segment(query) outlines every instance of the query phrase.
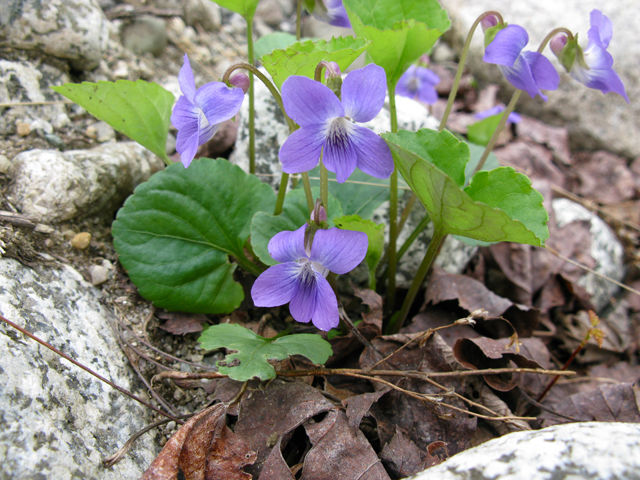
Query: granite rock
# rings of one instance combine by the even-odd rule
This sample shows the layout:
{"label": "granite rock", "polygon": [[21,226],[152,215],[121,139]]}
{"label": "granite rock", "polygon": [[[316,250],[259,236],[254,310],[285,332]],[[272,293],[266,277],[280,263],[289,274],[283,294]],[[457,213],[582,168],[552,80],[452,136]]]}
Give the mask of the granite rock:
{"label": "granite rock", "polygon": [[163,162],[151,152],[134,142],[122,142],[118,143],[108,143],[90,150],[79,150],[62,152],[51,150],[31,150],[20,153],[12,160],[15,178],[10,188],[8,198],[21,212],[42,223],[53,223],[96,214],[112,215],[137,185],[149,179],[151,175],[164,167]]}
{"label": "granite rock", "polygon": [[[0,420],[0,478],[32,480],[46,478],[65,480],[76,478],[102,480],[137,479],[159,452],[151,435],[142,436],[120,463],[107,471],[101,465],[102,459],[114,453],[137,431],[145,427],[151,420],[147,409],[0,321],[0,403],[2,407]],[[59,270],[43,268],[32,270],[11,259],[0,259],[0,314],[21,326],[120,386],[140,395],[135,377],[109,326],[109,312],[100,302],[101,293],[85,281],[78,272],[65,265]]]}
{"label": "granite rock", "polygon": [[98,66],[106,48],[109,34],[109,22],[96,0],[7,0],[0,3],[0,46],[26,50],[36,50],[42,53],[68,61],[71,67],[77,70],[90,70]]}
{"label": "granite rock", "polygon": [[441,464],[428,469],[405,480],[542,480],[595,478],[603,480],[640,479],[640,425],[627,423],[586,422],[552,426],[541,430],[510,433],[457,454]]}
{"label": "granite rock", "polygon": [[[538,97],[532,101],[526,94],[521,96],[517,109],[549,123],[568,126],[573,147],[592,150],[601,148],[629,158],[640,156],[640,103],[633,101],[640,93],[637,71],[640,60],[640,45],[637,33],[637,26],[640,21],[640,14],[635,0],[623,0],[609,4],[596,0],[567,0],[560,2],[552,0],[543,0],[535,2],[514,2],[510,0],[479,0],[472,2],[461,0],[441,0],[441,4],[448,12],[453,22],[451,39],[459,52],[471,25],[480,14],[489,10],[499,11],[507,23],[520,25],[526,29],[529,35],[529,44],[525,49],[535,51],[545,36],[554,28],[564,27],[579,35],[581,47],[586,48],[590,12],[594,9],[600,9],[613,22],[613,38],[607,51],[614,57],[614,68],[625,85],[627,93],[632,102],[629,106],[622,97],[613,93],[603,94],[599,91],[586,88],[567,75],[547,46],[544,54],[549,58],[560,73],[561,80],[559,89],[548,94],[549,100],[545,103]],[[507,101],[514,89],[507,84],[497,66],[482,62],[484,47],[482,33],[480,29],[474,35],[469,56],[469,65],[475,77],[482,83],[499,83],[506,87],[502,101]]]}

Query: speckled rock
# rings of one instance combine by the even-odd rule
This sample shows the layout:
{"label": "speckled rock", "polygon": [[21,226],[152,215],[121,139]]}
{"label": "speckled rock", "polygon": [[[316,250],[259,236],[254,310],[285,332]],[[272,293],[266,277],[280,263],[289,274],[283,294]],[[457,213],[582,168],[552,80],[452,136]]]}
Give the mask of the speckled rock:
{"label": "speckled rock", "polygon": [[[137,479],[159,451],[150,435],[141,437],[127,456],[111,470],[101,467],[101,460],[117,451],[130,436],[150,423],[150,417],[145,407],[118,392],[0,321],[0,404],[2,408],[0,419],[0,478],[7,479],[110,480]],[[117,343],[108,322],[109,313],[100,303],[100,292],[85,281],[78,272],[67,266],[59,270],[41,268],[32,270],[11,259],[0,259],[0,314],[30,331],[115,383],[140,395],[134,373]]]}
{"label": "speckled rock", "polygon": [[[640,94],[640,84],[637,73],[640,56],[637,28],[640,18],[637,0],[621,0],[614,2],[604,2],[596,0],[542,0],[534,2],[517,2],[510,0],[440,0],[441,4],[448,12],[453,22],[453,40],[459,52],[471,25],[480,14],[489,10],[499,11],[507,23],[520,25],[526,29],[529,35],[529,43],[525,49],[535,51],[545,36],[554,28],[565,27],[578,34],[581,46],[586,48],[590,12],[594,9],[600,9],[613,22],[613,35],[608,51],[613,57],[615,69],[625,85],[631,104],[627,104],[623,98],[616,94],[610,93],[603,95],[600,91],[586,88],[566,74],[548,47],[544,52],[561,74],[561,81],[559,89],[548,94],[549,100],[545,103],[538,97],[532,101],[527,94],[521,96],[517,109],[553,124],[560,124],[568,127],[572,144],[579,149],[604,149],[631,158],[640,155],[640,102],[634,101]],[[474,76],[484,83],[498,83],[507,84],[497,66],[481,62],[484,51],[482,33],[480,29],[474,36],[469,56],[469,64]],[[513,87],[507,87],[509,92],[513,91]]]}
{"label": "speckled rock", "polygon": [[[583,221],[589,222],[589,230],[591,238],[591,246],[589,254],[595,261],[594,271],[621,282],[625,274],[624,259],[624,250],[623,246],[609,226],[599,217],[582,206],[568,199],[560,198],[553,200],[552,205],[555,215],[557,225],[561,228],[569,223]],[[586,271],[576,282],[592,295],[591,300],[595,307],[599,310],[608,304],[611,297],[618,291],[619,287],[597,275]]]}
{"label": "speckled rock", "polygon": [[[37,66],[29,62],[19,62],[0,60],[0,103],[37,102],[60,100],[60,96],[48,87],[61,85],[70,81],[69,76],[55,67],[42,63]],[[52,105],[9,107],[0,107],[0,135],[15,134],[17,122],[30,124],[37,119],[41,119],[50,122],[56,121],[60,115],[65,115],[65,105],[61,104]]]}
{"label": "speckled rock", "polygon": [[624,423],[587,422],[558,425],[535,431],[516,432],[508,434],[457,454],[443,463],[405,480],[545,480],[568,479],[631,480],[640,478],[640,424]]}
{"label": "speckled rock", "polygon": [[0,3],[0,45],[17,49],[34,50],[66,60],[75,70],[89,70],[97,67],[107,46],[109,31],[109,22],[96,0],[6,0]]}
{"label": "speckled rock", "polygon": [[62,152],[51,150],[33,150],[22,152],[13,159],[15,178],[9,192],[10,201],[23,213],[42,223],[54,223],[74,218],[102,213],[110,215],[115,211],[139,183],[147,180],[154,173],[162,169],[164,165],[162,161],[152,153],[135,142],[122,142],[120,143],[108,143],[90,150],[81,150]]}

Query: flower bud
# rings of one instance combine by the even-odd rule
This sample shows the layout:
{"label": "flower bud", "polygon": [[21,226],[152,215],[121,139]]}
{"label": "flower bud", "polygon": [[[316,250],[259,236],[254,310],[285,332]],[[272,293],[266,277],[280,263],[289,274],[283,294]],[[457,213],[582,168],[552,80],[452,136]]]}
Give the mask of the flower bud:
{"label": "flower bud", "polygon": [[249,88],[250,82],[248,75],[241,73],[237,73],[230,78],[229,83],[235,87],[242,89],[245,94],[246,94]]}
{"label": "flower bud", "polygon": [[550,47],[552,51],[556,56],[556,57],[560,58],[563,50],[567,43],[568,39],[567,35],[563,33],[554,36],[550,43]]}
{"label": "flower bud", "polygon": [[325,73],[326,85],[329,89],[333,91],[336,96],[341,100],[341,94],[342,80],[341,73],[339,65],[335,62],[328,62],[325,66]]}
{"label": "flower bud", "polygon": [[489,28],[494,27],[498,24],[498,19],[496,15],[491,14],[486,16],[481,20],[481,25],[484,33],[487,33],[486,32]]}

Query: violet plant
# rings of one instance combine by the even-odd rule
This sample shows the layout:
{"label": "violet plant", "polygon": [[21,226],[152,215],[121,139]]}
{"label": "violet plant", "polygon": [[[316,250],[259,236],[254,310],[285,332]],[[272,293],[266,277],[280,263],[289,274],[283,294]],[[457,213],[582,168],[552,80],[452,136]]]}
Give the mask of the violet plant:
{"label": "violet plant", "polygon": [[[238,309],[246,294],[233,275],[238,267],[256,278],[250,293],[254,306],[269,308],[289,304],[289,311],[297,322],[311,322],[322,332],[338,326],[340,317],[335,275],[347,273],[364,261],[369,269],[369,286],[386,294],[386,332],[395,333],[402,327],[413,301],[445,237],[450,234],[486,242],[509,241],[542,246],[549,235],[543,200],[526,176],[509,167],[486,168],[485,161],[522,91],[546,101],[546,92],[558,87],[558,74],[543,52],[548,42],[564,68],[585,86],[627,97],[607,49],[612,36],[611,22],[599,11],[592,12],[588,46],[583,52],[575,35],[565,29],[553,29],[536,52],[523,51],[529,37],[522,27],[506,24],[498,12],[487,12],[477,19],[468,36],[439,130],[399,131],[394,96],[407,93],[426,103],[432,102],[435,76],[414,65],[450,26],[448,16],[435,0],[377,0],[373,9],[369,0],[326,1],[313,7],[346,15],[357,36],[295,43],[261,56],[268,77],[250,62],[231,66],[220,79],[198,87],[187,56],[178,77],[183,94],[172,109],[173,96],[154,83],[121,81],[62,85],[53,88],[162,157],[169,166],[138,187],[120,210],[111,230],[120,260],[141,295],[165,309],[222,315]],[[198,146],[212,137],[217,124],[237,114],[250,81],[240,70],[247,71],[267,85],[289,126],[290,134],[280,151],[283,172],[277,194],[254,175],[222,159],[194,159]],[[476,166],[470,166],[470,146],[445,129],[473,33],[480,23],[485,33],[485,62],[497,65],[517,90],[507,108],[486,119],[494,122],[485,139],[486,149]],[[315,363],[324,363],[332,353],[329,344],[318,335],[299,334],[262,338],[238,325],[215,325],[205,331],[200,340],[205,348],[225,347],[235,350],[219,370],[237,380],[274,378],[275,372],[268,361],[302,353]],[[394,307],[396,261],[408,245],[398,249],[398,172],[429,215],[411,234],[410,239],[430,221],[435,229],[430,245],[400,309]],[[379,136],[360,125],[379,114],[387,93],[390,111],[389,132]],[[252,21],[258,0],[215,0]],[[178,130],[178,152],[183,163],[170,161],[164,149],[170,119]],[[385,252],[383,227],[371,221],[374,209],[389,199],[389,238]],[[347,74],[343,81],[341,74],[365,50],[370,64]],[[386,278],[376,284],[376,269],[383,256],[387,259]],[[320,188],[311,187],[309,172],[319,164]],[[286,191],[291,175],[301,175],[303,187]],[[337,183],[328,184],[329,170],[335,174]],[[363,184],[349,182],[354,178],[367,180]]]}

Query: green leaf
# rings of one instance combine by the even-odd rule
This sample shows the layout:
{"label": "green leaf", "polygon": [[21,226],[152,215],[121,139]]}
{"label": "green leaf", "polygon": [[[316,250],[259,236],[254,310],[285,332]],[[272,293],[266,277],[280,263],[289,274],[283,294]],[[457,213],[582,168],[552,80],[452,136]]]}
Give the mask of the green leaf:
{"label": "green leaf", "polygon": [[362,38],[355,38],[350,36],[333,38],[329,41],[322,40],[298,42],[282,50],[276,50],[268,55],[264,55],[261,60],[264,66],[272,77],[279,90],[284,82],[290,75],[299,75],[313,78],[315,70],[321,60],[337,62],[343,72],[358,56],[364,52],[370,42]]}
{"label": "green leaf", "polygon": [[369,281],[370,285],[375,285],[375,274],[376,268],[382,257],[384,249],[384,224],[377,224],[370,220],[363,219],[357,215],[350,215],[334,219],[335,225],[342,229],[357,231],[366,233],[368,237],[368,249],[365,258],[365,262],[369,269]]}
{"label": "green leaf", "polygon": [[395,85],[406,69],[422,55],[430,50],[440,36],[450,28],[451,23],[445,10],[441,8],[436,0],[343,0],[355,33],[359,36],[373,41],[367,52],[373,62],[385,69],[388,83]]}
{"label": "green leaf", "polygon": [[[471,143],[467,143],[470,153],[470,159],[465,168],[465,186],[469,184],[472,176],[474,175],[476,166],[477,166],[482,155],[484,153],[485,147]],[[499,161],[493,152],[488,155],[488,156],[483,166],[482,170],[491,170],[500,167]]]}
{"label": "green leaf", "polygon": [[249,20],[253,19],[259,0],[212,0],[220,6],[232,11],[238,13],[246,19]]}
{"label": "green leaf", "polygon": [[186,169],[179,162],[152,176],[150,180],[138,186],[119,212],[112,228],[114,244],[123,265],[142,296],[154,302],[156,306],[173,310],[201,313],[228,313],[238,307],[244,296],[242,289],[232,278],[236,265],[229,263],[227,255],[233,255],[243,266],[251,267],[242,249],[249,235],[250,221],[256,212],[274,210],[275,195],[270,187],[223,159],[197,159]]}
{"label": "green leaf", "polygon": [[317,334],[301,334],[289,335],[272,339],[264,338],[237,324],[220,324],[209,327],[198,340],[206,350],[224,348],[238,352],[226,356],[224,362],[218,362],[219,372],[237,381],[246,381],[256,377],[262,380],[274,379],[276,375],[275,369],[267,360],[283,360],[292,355],[303,355],[315,364],[324,364],[333,353],[330,344]]}
{"label": "green leaf", "polygon": [[51,88],[81,106],[98,119],[106,122],[116,130],[144,146],[161,158],[167,163],[171,163],[167,156],[165,148],[170,122],[171,110],[175,99],[172,94],[157,84],[139,80],[135,82],[124,80],[113,82],[101,81],[97,83],[84,82],[80,84],[65,84],[61,86],[55,86]]}
{"label": "green leaf", "polygon": [[[335,173],[328,172],[329,181],[328,186],[329,193],[339,200],[343,210],[343,215],[358,215],[363,218],[367,219],[371,219],[375,210],[386,201],[389,201],[389,179],[379,179],[366,174],[360,170],[356,169],[345,183],[340,184],[335,181],[336,177]],[[312,186],[319,186],[320,167],[319,166],[308,172],[311,178],[310,182]]]}
{"label": "green leaf", "polygon": [[480,121],[468,126],[467,131],[467,136],[470,142],[480,145],[486,146],[489,142],[495,131],[496,130],[504,112],[490,116]]}
{"label": "green leaf", "polygon": [[[254,215],[251,224],[251,244],[255,253],[261,261],[267,265],[274,265],[278,263],[268,253],[268,244],[272,237],[282,231],[292,231],[296,230],[309,221],[310,217],[303,189],[296,189],[287,193],[281,214],[276,216],[266,212],[259,212]],[[333,227],[333,218],[343,215],[341,204],[329,193],[328,224]],[[319,188],[313,188],[312,193],[316,199],[319,195]]]}
{"label": "green leaf", "polygon": [[286,32],[273,32],[259,38],[254,44],[254,54],[257,59],[278,49],[284,49],[296,42],[296,36]]}
{"label": "green leaf", "polygon": [[[436,227],[441,229],[444,234],[460,235],[483,241],[510,241],[542,246],[548,235],[546,224],[548,216],[542,205],[542,196],[531,187],[531,182],[526,176],[517,173],[512,168],[502,167],[491,172],[478,172],[467,189],[462,190],[460,182],[454,180],[438,166],[450,163],[464,164],[464,158],[455,158],[462,156],[468,157],[468,153],[452,144],[451,133],[444,131],[437,134],[441,139],[438,145],[447,145],[450,149],[438,148],[438,158],[428,156],[422,157],[414,152],[420,133],[404,132],[383,135],[391,150],[396,165],[404,178],[423,203]],[[424,150],[430,150],[429,145],[424,145]]]}

